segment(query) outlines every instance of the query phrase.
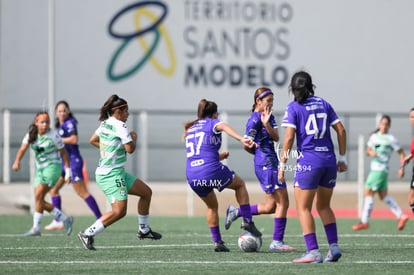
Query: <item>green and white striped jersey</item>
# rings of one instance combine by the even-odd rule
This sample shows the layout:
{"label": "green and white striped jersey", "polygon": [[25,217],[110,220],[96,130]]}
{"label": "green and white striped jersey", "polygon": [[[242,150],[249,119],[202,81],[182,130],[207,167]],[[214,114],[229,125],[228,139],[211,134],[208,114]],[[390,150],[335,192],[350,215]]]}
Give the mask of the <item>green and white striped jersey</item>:
{"label": "green and white striped jersey", "polygon": [[391,157],[392,152],[400,150],[400,145],[397,139],[393,135],[389,134],[382,134],[378,132],[371,135],[367,143],[367,145],[371,147],[377,154],[377,157],[371,158],[371,170],[380,171],[384,171],[388,172],[389,168],[389,161]]}
{"label": "green and white striped jersey", "polygon": [[[36,141],[32,144],[30,144],[31,149],[35,152],[36,168],[44,168],[51,164],[56,163],[61,163],[61,157],[59,151],[61,149],[65,146],[62,140],[57,131],[53,129],[49,129],[43,136],[38,135]],[[29,133],[26,133],[23,139],[22,143],[29,144],[28,139],[29,141]]]}
{"label": "green and white striped jersey", "polygon": [[96,174],[108,174],[112,169],[122,167],[124,166],[127,160],[126,151],[123,145],[132,141],[127,125],[123,122],[113,117],[111,117],[106,120],[102,122],[99,127],[95,132],[96,135],[99,136],[100,146],[100,154],[99,165],[96,170]]}

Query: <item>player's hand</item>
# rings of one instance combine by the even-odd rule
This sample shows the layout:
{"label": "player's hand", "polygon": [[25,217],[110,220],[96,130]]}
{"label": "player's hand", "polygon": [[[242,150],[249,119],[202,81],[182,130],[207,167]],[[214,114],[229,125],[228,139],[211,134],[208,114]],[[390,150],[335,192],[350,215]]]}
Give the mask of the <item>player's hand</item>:
{"label": "player's hand", "polygon": [[137,133],[135,131],[131,131],[130,134],[131,138],[136,142],[137,138]]}
{"label": "player's hand", "polygon": [[66,167],[65,170],[65,179],[64,177],[65,183],[69,183],[71,179],[72,176],[71,169],[70,167]]}
{"label": "player's hand", "polygon": [[266,125],[268,123],[272,113],[272,110],[270,105],[266,106],[265,106],[264,110],[261,113],[261,121],[263,125]]}
{"label": "player's hand", "polygon": [[344,172],[348,170],[348,167],[346,163],[338,161],[337,164],[337,171],[340,172]]}
{"label": "player's hand", "polygon": [[20,162],[17,161],[13,163],[12,168],[15,172],[16,171],[20,170]]}

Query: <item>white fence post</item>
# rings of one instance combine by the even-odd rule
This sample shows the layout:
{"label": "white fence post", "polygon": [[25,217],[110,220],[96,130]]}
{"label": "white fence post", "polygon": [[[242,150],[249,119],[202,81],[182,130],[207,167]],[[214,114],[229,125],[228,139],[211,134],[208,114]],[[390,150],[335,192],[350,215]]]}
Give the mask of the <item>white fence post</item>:
{"label": "white fence post", "polygon": [[147,181],[148,179],[148,115],[146,111],[142,111],[139,115],[140,130],[140,135],[138,138],[141,143],[141,146],[139,154],[140,158],[140,177],[143,181]]}
{"label": "white fence post", "polygon": [[10,182],[10,112],[7,108],[3,113],[3,128],[4,132],[3,133],[3,182],[7,184],[11,183]]}
{"label": "white fence post", "polygon": [[364,137],[363,135],[359,135],[358,140],[358,181],[357,179],[358,185],[358,216],[361,218],[363,206],[364,196],[364,180],[365,176],[364,174],[365,164],[364,166],[365,150]]}

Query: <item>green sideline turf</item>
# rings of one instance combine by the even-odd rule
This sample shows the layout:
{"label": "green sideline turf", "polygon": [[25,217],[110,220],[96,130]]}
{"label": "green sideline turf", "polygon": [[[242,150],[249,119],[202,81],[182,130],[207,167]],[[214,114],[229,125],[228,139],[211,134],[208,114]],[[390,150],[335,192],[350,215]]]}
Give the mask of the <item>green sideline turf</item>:
{"label": "green sideline turf", "polygon": [[[240,222],[236,221],[228,231],[221,227],[223,238],[230,249],[230,253],[214,253],[209,231],[204,217],[189,218],[185,217],[151,217],[151,227],[164,235],[161,241],[141,240],[136,239],[137,218],[133,216],[128,216],[111,226],[95,238],[96,251],[85,250],[76,236],[78,232],[93,222],[93,217],[75,217],[74,230],[71,236],[66,236],[63,231],[53,232],[42,232],[42,237],[22,237],[23,233],[28,230],[32,222],[32,216],[0,216],[0,274],[171,274],[319,274],[414,274],[414,261],[413,257],[414,247],[413,222],[409,221],[405,230],[398,232],[395,219],[372,220],[370,230],[355,232],[350,227],[358,220],[352,219],[338,219],[339,241],[343,255],[338,263],[309,265],[291,263],[292,259],[299,257],[305,250],[300,227],[297,219],[289,219],[284,241],[298,249],[294,252],[282,253],[268,252],[268,246],[271,240],[273,228],[273,218],[269,216],[254,217],[256,225],[263,233],[263,247],[259,253],[245,253],[238,250],[237,243]],[[325,257],[327,251],[327,244],[319,218],[316,222],[320,249]],[[51,216],[46,216],[42,225],[49,224]]]}

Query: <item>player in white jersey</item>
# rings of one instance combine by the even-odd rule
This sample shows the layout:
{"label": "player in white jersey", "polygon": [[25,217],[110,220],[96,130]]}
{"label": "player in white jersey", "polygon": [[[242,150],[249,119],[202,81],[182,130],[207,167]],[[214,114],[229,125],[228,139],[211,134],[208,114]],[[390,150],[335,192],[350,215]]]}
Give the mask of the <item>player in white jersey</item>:
{"label": "player in white jersey", "polygon": [[29,231],[25,233],[25,236],[41,236],[41,225],[44,210],[48,211],[56,219],[63,222],[64,228],[69,236],[72,230],[73,217],[68,216],[60,210],[45,200],[46,194],[54,187],[62,172],[61,164],[63,159],[66,173],[65,178],[65,182],[69,182],[71,177],[71,171],[69,165],[69,158],[62,141],[58,133],[50,128],[50,118],[47,112],[40,112],[36,114],[33,124],[30,127],[28,132],[23,139],[21,146],[18,151],[12,167],[14,171],[20,170],[20,162],[29,146],[34,150],[36,163],[36,175],[34,184],[35,206],[33,217],[33,226]]}
{"label": "player in white jersey", "polygon": [[129,115],[127,102],[116,95],[111,95],[101,108],[100,113],[100,118],[101,124],[89,140],[91,144],[100,149],[100,154],[99,165],[95,173],[97,183],[107,197],[112,209],[94,222],[91,226],[79,233],[78,236],[84,246],[84,249],[95,250],[93,244],[94,240],[94,236],[101,232],[106,228],[126,215],[127,211],[127,203],[128,195],[134,195],[140,197],[137,207],[138,211],[138,229],[137,238],[142,239],[146,238],[157,240],[162,238],[161,234],[152,231],[149,225],[149,211],[152,194],[151,188],[141,180],[130,174],[125,171],[124,167],[127,160],[127,153],[131,154],[136,150],[137,134],[133,131],[129,132],[126,122]]}
{"label": "player in white jersey", "polygon": [[[398,140],[393,135],[388,132],[391,125],[391,119],[388,115],[384,115],[380,120],[378,130],[370,136],[367,145],[367,155],[371,157],[371,170],[366,180],[365,187],[365,192],[364,205],[360,222],[352,226],[352,230],[361,230],[369,228],[369,219],[373,208],[374,196],[377,192],[380,199],[385,202],[397,218],[398,219],[397,230],[403,230],[408,219],[408,216],[404,214],[398,204],[388,193],[388,184],[389,162],[392,152],[395,151],[399,154],[401,163],[404,163],[405,159],[405,155],[403,150],[400,146]],[[404,176],[404,170],[400,168],[398,172],[400,178]]]}

